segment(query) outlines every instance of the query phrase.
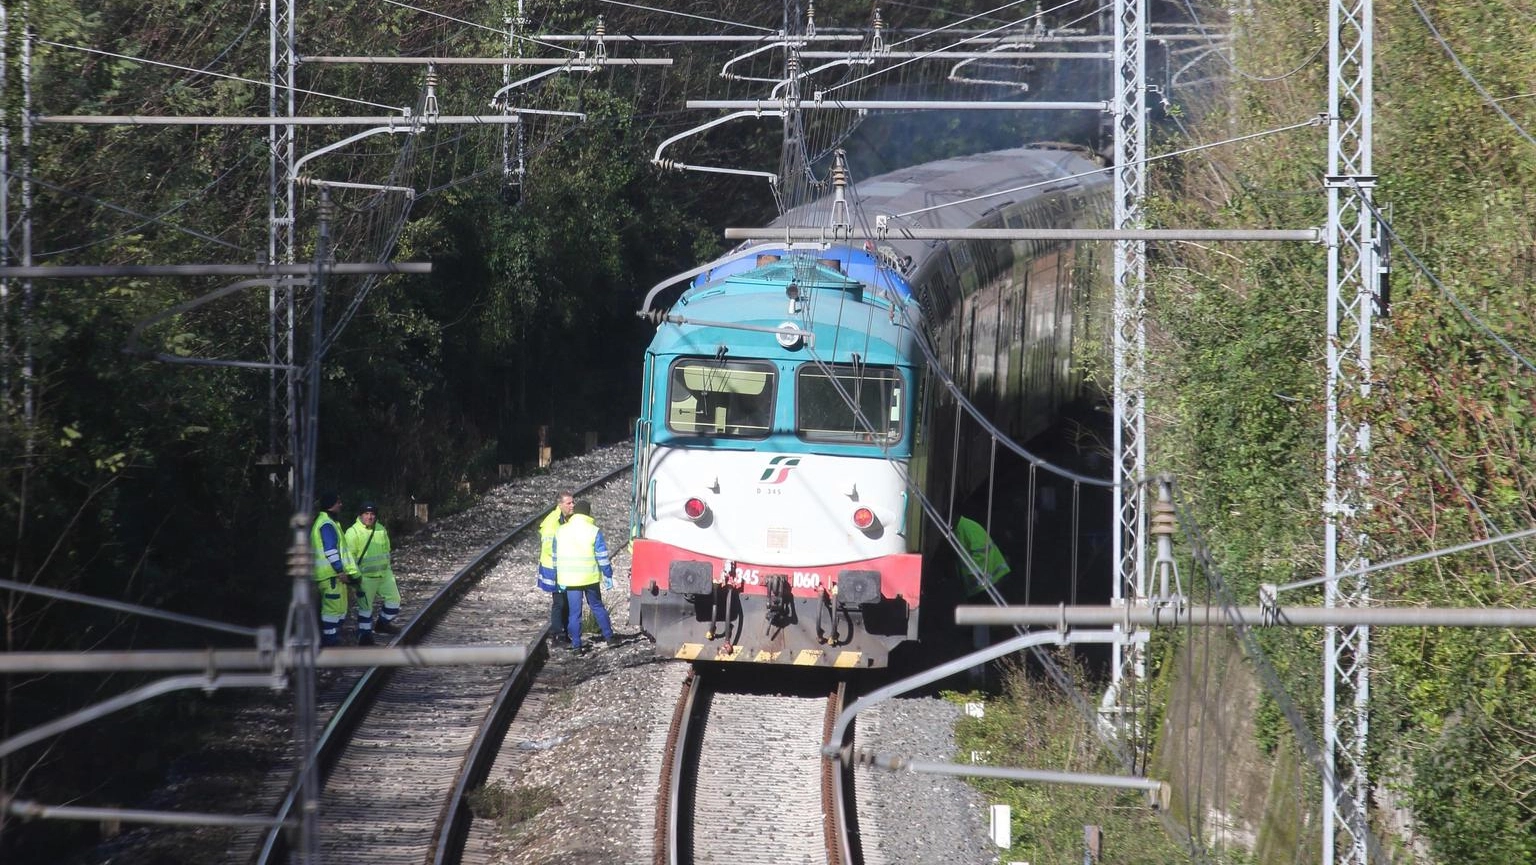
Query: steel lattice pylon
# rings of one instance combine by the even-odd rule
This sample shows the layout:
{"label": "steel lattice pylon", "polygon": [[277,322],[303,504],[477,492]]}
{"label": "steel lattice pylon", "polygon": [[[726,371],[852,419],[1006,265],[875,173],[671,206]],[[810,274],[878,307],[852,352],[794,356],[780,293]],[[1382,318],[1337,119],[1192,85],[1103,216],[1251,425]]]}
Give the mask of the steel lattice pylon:
{"label": "steel lattice pylon", "polygon": [[[1370,586],[1364,574],[1337,578],[1366,566],[1366,538],[1362,530],[1369,469],[1370,428],[1361,409],[1345,410],[1341,403],[1352,391],[1363,400],[1370,393],[1373,299],[1369,277],[1376,272],[1375,223],[1369,204],[1375,180],[1371,166],[1373,19],[1371,0],[1334,0],[1330,3],[1328,191],[1328,279],[1325,498],[1326,607],[1368,607]],[[1368,739],[1369,629],[1363,626],[1332,626],[1327,629],[1325,650],[1323,862],[1364,864],[1368,859],[1366,743]]]}
{"label": "steel lattice pylon", "polygon": [[[1116,457],[1113,471],[1115,519],[1112,553],[1117,569],[1111,594],[1115,605],[1141,603],[1145,600],[1145,491],[1139,484],[1145,466],[1144,364],[1145,350],[1145,241],[1116,241],[1114,246],[1113,367],[1114,408],[1113,447]],[[1145,180],[1145,0],[1116,0],[1115,11],[1114,188],[1114,228],[1119,229],[1142,229]],[[1128,640],[1117,645],[1113,661],[1112,677],[1117,691],[1124,691],[1125,664],[1130,663],[1138,680],[1144,672],[1139,648]]]}
{"label": "steel lattice pylon", "polygon": [[[269,364],[286,366],[269,374],[269,453],[280,458],[279,463],[292,466],[297,452],[297,393],[294,369],[295,301],[291,282],[279,281],[269,291]],[[294,260],[296,195],[293,173],[296,149],[296,125],[269,126],[268,262],[275,264],[292,264]],[[294,118],[297,66],[295,0],[274,0],[269,5],[269,117]],[[295,499],[296,510],[308,504]],[[287,481],[296,490],[291,470]]]}
{"label": "steel lattice pylon", "polygon": [[[11,122],[8,99],[7,80],[10,27],[6,6],[0,3],[0,265],[10,265],[12,260],[12,246],[10,213],[11,175],[9,168],[10,134]],[[0,275],[0,412],[9,412],[11,399],[11,391],[10,279]]]}

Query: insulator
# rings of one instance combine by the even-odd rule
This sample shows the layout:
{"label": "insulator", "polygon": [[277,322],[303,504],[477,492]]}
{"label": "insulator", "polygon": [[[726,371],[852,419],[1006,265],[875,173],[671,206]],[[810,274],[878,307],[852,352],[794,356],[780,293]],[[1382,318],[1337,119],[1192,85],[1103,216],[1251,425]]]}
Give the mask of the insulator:
{"label": "insulator", "polygon": [[1153,504],[1153,512],[1150,522],[1150,530],[1152,535],[1156,536],[1161,535],[1172,536],[1176,528],[1176,518],[1174,509],[1171,502],[1159,500]]}
{"label": "insulator", "polygon": [[296,533],[295,539],[289,548],[287,557],[288,573],[291,577],[299,578],[310,574],[313,567],[313,554],[311,546],[301,534]]}
{"label": "insulator", "polygon": [[434,66],[429,65],[425,74],[425,93],[423,105],[423,116],[433,119],[439,115],[439,111],[436,90],[439,80],[438,73]]}

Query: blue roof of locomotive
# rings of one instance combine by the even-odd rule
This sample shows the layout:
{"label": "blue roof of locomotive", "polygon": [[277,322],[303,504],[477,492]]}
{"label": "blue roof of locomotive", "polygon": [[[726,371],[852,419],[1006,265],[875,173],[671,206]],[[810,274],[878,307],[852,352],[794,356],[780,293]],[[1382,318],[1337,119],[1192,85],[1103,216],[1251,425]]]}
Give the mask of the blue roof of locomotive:
{"label": "blue roof of locomotive", "polygon": [[[723,344],[729,356],[793,359],[808,357],[805,347],[783,348],[774,333],[729,326],[742,325],[757,328],[777,328],[790,321],[814,334],[811,349],[824,362],[844,363],[857,353],[862,362],[888,364],[904,362],[913,351],[911,330],[903,323],[904,303],[824,265],[798,265],[786,260],[715,278],[706,285],[690,288],[668,313],[688,320],[688,324],[662,323],[652,341],[651,350],[660,354],[714,355]],[[799,284],[802,312],[791,315],[785,290],[791,282]]]}
{"label": "blue roof of locomotive", "polygon": [[750,247],[750,255],[732,259],[728,257],[719,264],[695,278],[692,284],[694,288],[702,287],[729,277],[759,269],[757,256],[776,255],[785,263],[795,256],[803,256],[811,260],[836,261],[847,279],[893,293],[904,301],[911,300],[911,289],[906,279],[888,267],[880,267],[875,255],[867,251],[846,246],[833,246],[813,253],[803,249],[792,249],[783,244],[763,244]]}

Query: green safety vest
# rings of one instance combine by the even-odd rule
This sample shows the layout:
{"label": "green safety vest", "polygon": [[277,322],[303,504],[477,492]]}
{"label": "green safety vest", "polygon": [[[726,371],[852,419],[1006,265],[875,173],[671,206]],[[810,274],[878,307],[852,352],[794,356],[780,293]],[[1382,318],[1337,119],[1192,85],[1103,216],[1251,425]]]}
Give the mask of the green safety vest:
{"label": "green safety vest", "polygon": [[391,547],[389,536],[383,526],[376,520],[374,528],[370,529],[359,520],[346,531],[345,537],[347,552],[356,563],[360,574],[365,577],[377,577],[392,576],[390,557]]}
{"label": "green safety vest", "polygon": [[322,511],[316,518],[311,528],[311,540],[314,559],[314,576],[317,581],[338,576],[331,563],[326,557],[321,538],[321,528],[328,523],[335,528],[339,552],[345,572],[350,575],[357,573],[357,568],[347,547],[344,529],[326,512]]}
{"label": "green safety vest", "polygon": [[[1010,572],[1011,568],[982,526],[969,518],[961,517],[956,521],[955,534],[962,547],[987,579],[990,584],[995,585]],[[974,580],[967,579],[968,595],[973,595],[982,591],[983,587],[976,585]]]}

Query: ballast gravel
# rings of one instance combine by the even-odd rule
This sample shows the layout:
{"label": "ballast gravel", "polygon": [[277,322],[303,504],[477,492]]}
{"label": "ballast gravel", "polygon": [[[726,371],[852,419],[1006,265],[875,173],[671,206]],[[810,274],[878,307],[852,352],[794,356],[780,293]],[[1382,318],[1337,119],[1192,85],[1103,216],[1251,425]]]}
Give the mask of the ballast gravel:
{"label": "ballast gravel", "polygon": [[[665,737],[686,670],[684,663],[658,658],[627,622],[627,595],[617,590],[604,593],[617,629],[627,640],[578,656],[554,646],[548,663],[506,736],[486,785],[526,812],[477,816],[463,861],[491,865],[642,865],[653,861],[656,793]],[[961,778],[860,768],[854,773],[865,864],[964,865],[999,861],[987,827],[987,803]],[[440,578],[510,529],[512,520],[553,502],[555,492],[629,463],[629,446],[617,445],[555,462],[547,473],[520,478],[490,489],[471,508],[397,539],[395,561],[408,617],[411,599],[433,590]],[[219,749],[245,754],[235,765],[215,767],[194,757],[180,761],[146,807],[196,811],[270,812],[274,804],[258,800],[257,791],[271,789],[270,776],[287,774],[291,736],[291,697],[285,693],[213,724],[236,742],[221,741]],[[873,706],[857,718],[857,746],[920,760],[958,762],[952,730],[962,708],[934,698],[895,699]],[[240,861],[230,830],[141,828],[124,832],[77,861],[83,865],[148,865]],[[629,490],[625,480],[590,493],[595,517],[608,539],[621,587],[629,566]],[[548,611],[548,595],[534,587],[534,563],[505,560],[488,576],[526,580],[530,612]],[[357,862],[388,861],[388,851],[358,851]]]}

